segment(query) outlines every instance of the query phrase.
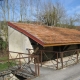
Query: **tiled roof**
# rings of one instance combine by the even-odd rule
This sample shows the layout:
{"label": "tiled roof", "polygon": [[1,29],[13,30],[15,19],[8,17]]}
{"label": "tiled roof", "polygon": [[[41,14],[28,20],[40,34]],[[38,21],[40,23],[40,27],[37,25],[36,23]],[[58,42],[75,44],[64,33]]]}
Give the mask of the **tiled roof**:
{"label": "tiled roof", "polygon": [[50,46],[65,45],[76,44],[80,44],[80,31],[74,29],[70,29],[57,27],[49,27],[41,25],[33,24],[19,23],[12,23],[8,22],[8,25],[20,32],[24,34],[32,39],[41,45],[45,47],[46,46]]}

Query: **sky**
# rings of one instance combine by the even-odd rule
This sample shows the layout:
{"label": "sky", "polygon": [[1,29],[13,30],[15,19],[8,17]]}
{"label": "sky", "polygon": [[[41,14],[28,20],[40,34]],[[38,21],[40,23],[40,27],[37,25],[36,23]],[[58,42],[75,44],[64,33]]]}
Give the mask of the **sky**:
{"label": "sky", "polygon": [[[80,0],[50,0],[54,3],[53,4],[57,2],[60,2],[63,6],[65,8],[65,12],[66,11],[68,16],[70,16],[76,14],[80,14]],[[49,0],[41,0],[44,1],[51,1]]]}
{"label": "sky", "polygon": [[[68,16],[71,16],[75,14],[76,12],[76,14],[80,14],[80,0],[39,0],[43,2],[46,1],[46,2],[49,1],[47,2],[52,1],[53,3],[53,4],[57,2],[60,2],[63,6],[65,8],[65,12],[66,11]],[[18,21],[19,19],[19,14],[18,10],[16,10],[16,15],[15,17]],[[33,5],[32,9],[35,8],[34,11],[32,10],[35,14],[36,13],[35,10],[36,9]],[[32,13],[28,12],[30,18],[31,15],[31,14]],[[10,18],[12,16],[12,12],[11,11]],[[35,1],[35,4],[37,0],[32,0]],[[20,1],[18,0],[13,0],[16,1]],[[22,0],[22,1],[23,1],[24,0]]]}
{"label": "sky", "polygon": [[[77,14],[79,14],[80,16],[80,0],[52,0],[53,3],[58,2],[60,2],[63,6],[65,10],[68,17],[72,17]],[[80,23],[78,22],[76,22],[75,25],[80,26]]]}
{"label": "sky", "polygon": [[[51,0],[53,3],[53,4],[57,2],[60,2],[63,6],[64,7],[66,12],[68,16],[71,16],[75,14],[80,14],[80,0]],[[50,0],[41,0],[44,1],[48,1],[49,3]]]}
{"label": "sky", "polygon": [[64,5],[62,6],[64,6],[66,10],[68,15],[74,15],[72,14],[76,13],[80,14],[80,0],[53,0],[53,2],[56,1],[62,2],[60,3]]}
{"label": "sky", "polygon": [[[79,13],[80,15],[80,0],[51,0],[53,3],[58,2],[60,2],[64,7],[67,12],[67,14],[71,16],[72,15],[75,13]],[[40,0],[43,1],[51,1],[49,0]],[[35,2],[36,4],[36,0],[34,0]],[[33,5],[33,7],[34,7],[34,6]]]}

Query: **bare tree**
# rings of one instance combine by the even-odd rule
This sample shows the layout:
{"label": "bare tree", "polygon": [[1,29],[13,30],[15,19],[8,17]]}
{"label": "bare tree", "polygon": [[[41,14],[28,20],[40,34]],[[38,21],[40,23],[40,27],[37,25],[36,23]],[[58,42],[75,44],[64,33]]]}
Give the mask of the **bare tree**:
{"label": "bare tree", "polygon": [[38,20],[39,18],[39,21],[44,22],[42,23],[46,24],[50,26],[53,25],[58,26],[56,25],[60,24],[61,18],[63,18],[65,15],[65,11],[63,6],[58,2],[54,5],[52,2],[49,2],[44,5],[44,9],[40,12],[39,16]]}
{"label": "bare tree", "polygon": [[[8,30],[7,30],[7,23],[6,22],[7,20],[9,20],[9,7],[8,7],[8,0],[2,0],[0,3],[1,5],[0,5],[0,13],[1,13],[1,17],[2,17],[2,19],[0,23],[1,24],[1,29],[0,30],[1,31],[1,36],[2,36],[2,38],[4,38],[5,41],[6,41],[6,44],[7,44],[7,38],[8,36],[7,36]],[[3,44],[5,44],[3,43]],[[3,45],[5,47],[5,46]],[[5,51],[5,50],[4,50]]]}
{"label": "bare tree", "polygon": [[6,21],[6,11],[5,6],[5,2],[6,1],[2,0],[0,2],[0,13],[2,14],[0,14],[2,18],[2,20]]}
{"label": "bare tree", "polygon": [[79,23],[80,21],[80,15],[76,14],[75,14],[71,17],[70,18],[70,25],[75,25],[75,23]]}
{"label": "bare tree", "polygon": [[21,22],[25,20],[26,20],[27,12],[28,6],[27,8],[28,3],[27,5],[28,1],[29,0],[20,0],[20,20]]}
{"label": "bare tree", "polygon": [[66,16],[66,19],[64,20],[62,24],[63,24],[63,27],[74,28],[76,28],[76,25],[80,23],[80,16],[78,14],[74,14],[71,16]]}
{"label": "bare tree", "polygon": [[6,10],[6,11],[8,14],[8,20],[7,18],[8,22],[10,20],[10,16],[9,11],[10,11],[9,0],[5,0]]}
{"label": "bare tree", "polygon": [[11,5],[10,4],[12,15],[11,20],[14,21],[15,11],[16,9],[15,6],[16,8],[15,4],[16,4],[14,0],[12,0],[10,1]]}

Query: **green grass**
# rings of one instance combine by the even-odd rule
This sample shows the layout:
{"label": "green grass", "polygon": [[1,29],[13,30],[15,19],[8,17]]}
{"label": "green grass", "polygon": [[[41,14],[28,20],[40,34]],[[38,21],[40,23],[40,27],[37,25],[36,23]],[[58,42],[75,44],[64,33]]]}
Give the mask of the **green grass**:
{"label": "green grass", "polygon": [[7,69],[16,65],[16,63],[17,62],[13,61],[8,62],[8,56],[2,56],[4,57],[0,57],[0,71],[7,70],[9,70]]}
{"label": "green grass", "polygon": [[2,62],[4,63],[0,63],[0,71],[7,70],[9,69],[7,68],[17,65],[13,62]]}
{"label": "green grass", "polygon": [[7,63],[9,62],[4,62],[0,63],[0,71],[7,70],[8,70],[9,67],[15,66],[15,64],[16,63],[12,62]]}
{"label": "green grass", "polygon": [[0,63],[0,71],[8,69],[8,63]]}
{"label": "green grass", "polygon": [[5,57],[0,57],[0,60],[8,60],[8,56],[3,56]]}

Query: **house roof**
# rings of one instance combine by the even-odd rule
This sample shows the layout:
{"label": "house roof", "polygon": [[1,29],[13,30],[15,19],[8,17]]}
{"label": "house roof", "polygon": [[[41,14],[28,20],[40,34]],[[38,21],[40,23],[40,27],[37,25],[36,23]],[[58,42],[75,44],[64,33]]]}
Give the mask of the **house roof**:
{"label": "house roof", "polygon": [[56,27],[49,27],[42,25],[33,24],[21,23],[14,23],[8,22],[8,25],[11,27],[24,34],[38,43],[44,47],[50,46],[54,46],[67,45],[76,44],[80,44],[80,31],[73,29],[64,28]]}

